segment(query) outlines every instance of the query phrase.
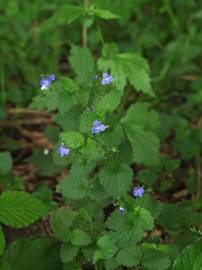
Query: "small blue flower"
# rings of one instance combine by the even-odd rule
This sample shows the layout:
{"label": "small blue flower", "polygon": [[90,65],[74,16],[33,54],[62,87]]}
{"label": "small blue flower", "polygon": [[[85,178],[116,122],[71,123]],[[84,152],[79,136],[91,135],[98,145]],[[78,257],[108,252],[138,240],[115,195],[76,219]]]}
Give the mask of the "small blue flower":
{"label": "small blue flower", "polygon": [[107,128],[109,127],[104,125],[99,121],[98,120],[94,121],[92,128],[92,134],[96,135],[97,134],[101,133],[101,132],[105,131],[106,127]]}
{"label": "small blue flower", "polygon": [[133,196],[136,197],[142,197],[142,196],[144,193],[144,188],[139,186],[140,187],[135,187],[133,190]]}
{"label": "small blue flower", "polygon": [[58,154],[62,157],[68,155],[69,155],[70,151],[70,149],[64,146],[63,142],[58,148]]}
{"label": "small blue flower", "polygon": [[111,76],[106,72],[104,73],[103,74],[101,84],[104,85],[109,85],[112,81],[113,80],[112,76]]}
{"label": "small blue flower", "polygon": [[120,206],[119,208],[119,212],[122,214],[125,213],[125,208]]}
{"label": "small blue flower", "polygon": [[49,75],[45,77],[44,77],[40,80],[40,84],[41,90],[47,90],[50,86],[52,82],[53,81],[55,80],[55,76],[56,75],[53,74]]}
{"label": "small blue flower", "polygon": [[94,78],[96,80],[98,80],[99,76],[98,78],[98,75],[95,75]]}

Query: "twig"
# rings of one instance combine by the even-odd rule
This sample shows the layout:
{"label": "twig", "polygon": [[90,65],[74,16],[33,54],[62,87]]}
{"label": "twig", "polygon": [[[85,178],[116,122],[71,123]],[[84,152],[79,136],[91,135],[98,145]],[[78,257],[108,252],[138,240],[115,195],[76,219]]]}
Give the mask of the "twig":
{"label": "twig", "polygon": [[43,110],[25,109],[27,108],[11,108],[7,110],[7,113],[12,115],[15,114],[13,115],[18,114],[30,114],[39,115],[37,114],[42,115],[46,115],[50,116],[52,114],[48,112]]}
{"label": "twig", "polygon": [[25,119],[9,120],[1,120],[0,122],[0,126],[3,127],[15,126],[28,125],[34,125],[49,124],[53,123],[52,119],[50,118],[41,118],[37,119]]}

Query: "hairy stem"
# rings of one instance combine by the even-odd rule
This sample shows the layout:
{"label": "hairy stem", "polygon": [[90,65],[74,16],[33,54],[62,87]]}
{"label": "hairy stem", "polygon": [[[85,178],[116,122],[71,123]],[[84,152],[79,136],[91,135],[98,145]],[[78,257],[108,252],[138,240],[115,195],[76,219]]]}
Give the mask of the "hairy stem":
{"label": "hairy stem", "polygon": [[[83,23],[82,30],[82,45],[85,49],[88,45],[88,35],[87,30],[88,30],[86,26],[85,27],[85,23]],[[87,10],[89,6],[90,2],[90,0],[84,0],[84,4],[85,10]]]}

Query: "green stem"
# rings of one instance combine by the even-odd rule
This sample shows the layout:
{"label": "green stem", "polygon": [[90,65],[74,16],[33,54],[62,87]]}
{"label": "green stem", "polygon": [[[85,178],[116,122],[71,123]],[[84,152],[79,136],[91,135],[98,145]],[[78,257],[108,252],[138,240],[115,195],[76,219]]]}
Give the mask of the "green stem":
{"label": "green stem", "polygon": [[174,14],[172,8],[171,8],[169,0],[164,0],[165,6],[168,14],[172,22],[175,27],[178,27],[178,23],[177,19]]}
{"label": "green stem", "polygon": [[[87,28],[84,22],[83,21],[82,32],[82,44],[83,48],[87,48],[88,44],[88,37]],[[87,11],[90,4],[90,0],[84,0],[84,5],[85,11]]]}

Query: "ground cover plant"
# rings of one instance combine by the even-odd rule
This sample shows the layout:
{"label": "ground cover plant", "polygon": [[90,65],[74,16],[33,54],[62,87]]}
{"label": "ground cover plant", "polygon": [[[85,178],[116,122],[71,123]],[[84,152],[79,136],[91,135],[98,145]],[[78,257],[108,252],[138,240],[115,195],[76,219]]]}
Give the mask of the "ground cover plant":
{"label": "ground cover plant", "polygon": [[67,270],[105,270],[135,269],[140,270],[200,270],[202,266],[202,212],[202,172],[201,157],[202,135],[202,82],[201,75],[202,39],[200,34],[202,1],[181,1],[120,0],[48,1],[37,0],[32,3],[16,0],[0,2],[1,20],[4,26],[0,31],[2,42],[1,46],[0,139],[0,269],[5,270]]}

